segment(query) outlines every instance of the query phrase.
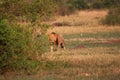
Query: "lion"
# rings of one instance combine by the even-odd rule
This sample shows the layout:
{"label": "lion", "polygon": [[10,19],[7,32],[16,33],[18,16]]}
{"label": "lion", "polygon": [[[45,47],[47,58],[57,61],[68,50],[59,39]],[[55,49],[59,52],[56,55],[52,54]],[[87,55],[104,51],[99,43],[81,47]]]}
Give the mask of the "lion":
{"label": "lion", "polygon": [[64,37],[61,35],[54,32],[50,32],[52,33],[48,34],[48,38],[50,43],[50,52],[53,52],[53,46],[56,45],[57,47],[57,51],[60,51],[60,47],[61,48],[65,49],[65,44]]}

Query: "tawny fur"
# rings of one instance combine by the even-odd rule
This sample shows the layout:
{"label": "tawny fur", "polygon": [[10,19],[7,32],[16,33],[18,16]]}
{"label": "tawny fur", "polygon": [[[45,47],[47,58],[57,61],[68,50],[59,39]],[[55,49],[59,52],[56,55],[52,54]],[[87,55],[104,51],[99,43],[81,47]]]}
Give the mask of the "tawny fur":
{"label": "tawny fur", "polygon": [[58,52],[61,48],[65,49],[65,44],[64,37],[61,35],[54,32],[50,32],[52,33],[48,34],[48,38],[50,43],[50,52],[53,52],[53,46],[56,45],[57,46],[57,50]]}

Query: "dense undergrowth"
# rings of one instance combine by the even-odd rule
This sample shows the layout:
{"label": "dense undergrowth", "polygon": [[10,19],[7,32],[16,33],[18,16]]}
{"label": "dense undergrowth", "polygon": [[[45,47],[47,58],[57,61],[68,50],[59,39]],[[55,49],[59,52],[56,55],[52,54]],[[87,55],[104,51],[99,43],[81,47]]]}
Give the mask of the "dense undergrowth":
{"label": "dense undergrowth", "polygon": [[[23,28],[24,27],[20,27],[20,25],[14,24],[10,24],[4,20],[1,20],[0,23],[0,64],[1,62],[0,67],[0,73],[3,73],[7,71],[14,71],[21,70],[25,71],[29,73],[38,71],[39,67],[39,63],[38,59],[41,55],[42,54],[47,51],[49,51],[46,49],[48,49],[47,47],[49,44],[47,40],[48,40],[46,35],[45,34],[37,35],[35,36],[34,34],[33,27],[27,26]],[[40,25],[40,27],[45,27],[45,25]]]}

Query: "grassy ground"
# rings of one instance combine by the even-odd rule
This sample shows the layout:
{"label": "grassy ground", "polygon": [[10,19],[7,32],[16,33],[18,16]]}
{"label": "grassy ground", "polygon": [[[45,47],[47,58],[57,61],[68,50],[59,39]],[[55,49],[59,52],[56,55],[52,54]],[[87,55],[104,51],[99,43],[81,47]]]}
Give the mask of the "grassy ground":
{"label": "grassy ground", "polygon": [[48,33],[52,31],[54,31],[56,32],[64,35],[66,43],[66,50],[63,50],[59,52],[56,51],[52,53],[49,52],[42,55],[43,62],[40,65],[42,68],[39,73],[38,73],[34,75],[26,75],[10,74],[2,75],[0,76],[0,80],[119,80],[120,78],[120,26],[108,26],[102,25],[100,21],[102,20],[107,13],[107,11],[81,11],[73,15],[55,18],[57,19],[56,20],[49,23],[51,24],[56,23],[67,23],[66,25],[62,26],[56,26],[52,29],[48,30]]}

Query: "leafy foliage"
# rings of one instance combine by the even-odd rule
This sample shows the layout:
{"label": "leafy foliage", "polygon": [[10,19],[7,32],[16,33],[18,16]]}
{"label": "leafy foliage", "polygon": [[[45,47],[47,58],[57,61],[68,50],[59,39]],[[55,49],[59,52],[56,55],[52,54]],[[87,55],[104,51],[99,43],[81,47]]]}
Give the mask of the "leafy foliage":
{"label": "leafy foliage", "polygon": [[19,20],[20,19],[23,21],[28,21],[35,22],[35,20],[41,18],[39,19],[44,19],[50,16],[51,16],[51,15],[53,12],[55,8],[55,4],[54,1],[50,0],[2,0],[0,6],[0,11],[2,15],[6,17],[6,18],[11,20],[15,19]]}
{"label": "leafy foliage", "polygon": [[[40,56],[49,49],[48,47],[49,45],[47,37],[45,34],[49,26],[50,25],[42,24],[35,23],[35,22],[39,17],[42,21],[43,20],[51,16],[51,15],[54,10],[55,3],[54,5],[52,0],[1,0],[0,3],[0,64],[0,73],[3,73],[7,71],[8,70],[13,70],[11,71],[17,70],[21,70],[25,71],[29,73],[38,71],[39,67],[39,63],[38,58],[40,59],[41,58]],[[24,22],[29,22],[34,23],[29,25],[23,26],[16,24],[18,22],[22,20]]]}
{"label": "leafy foliage", "polygon": [[114,6],[119,5],[120,1],[120,0],[93,0],[92,6],[90,6],[96,9],[109,8]]}
{"label": "leafy foliage", "polygon": [[85,0],[68,0],[68,3],[72,4],[72,7],[73,5],[76,9],[80,10],[78,9],[87,9],[88,8],[87,1]]}
{"label": "leafy foliage", "polygon": [[88,8],[86,0],[56,0],[56,2],[58,6],[58,11],[57,11],[59,15],[68,15],[75,12],[77,10],[83,9],[87,9]]}
{"label": "leafy foliage", "polygon": [[[33,38],[32,35],[33,37],[33,27],[25,26],[27,27],[23,28],[18,25],[14,24],[10,24],[3,20],[1,20],[0,23],[0,64],[1,62],[0,67],[0,72],[3,73],[1,72],[6,72],[8,70],[23,70],[29,73],[38,71],[39,67],[39,63],[38,58],[39,57],[46,51],[47,47],[49,44],[47,40],[48,40],[44,33],[42,33],[39,37],[37,36]],[[42,24],[40,27],[44,27]]]}
{"label": "leafy foliage", "polygon": [[111,25],[120,25],[120,6],[119,6],[115,8],[111,8],[109,11],[108,15],[106,16],[104,21],[103,22],[104,24]]}

